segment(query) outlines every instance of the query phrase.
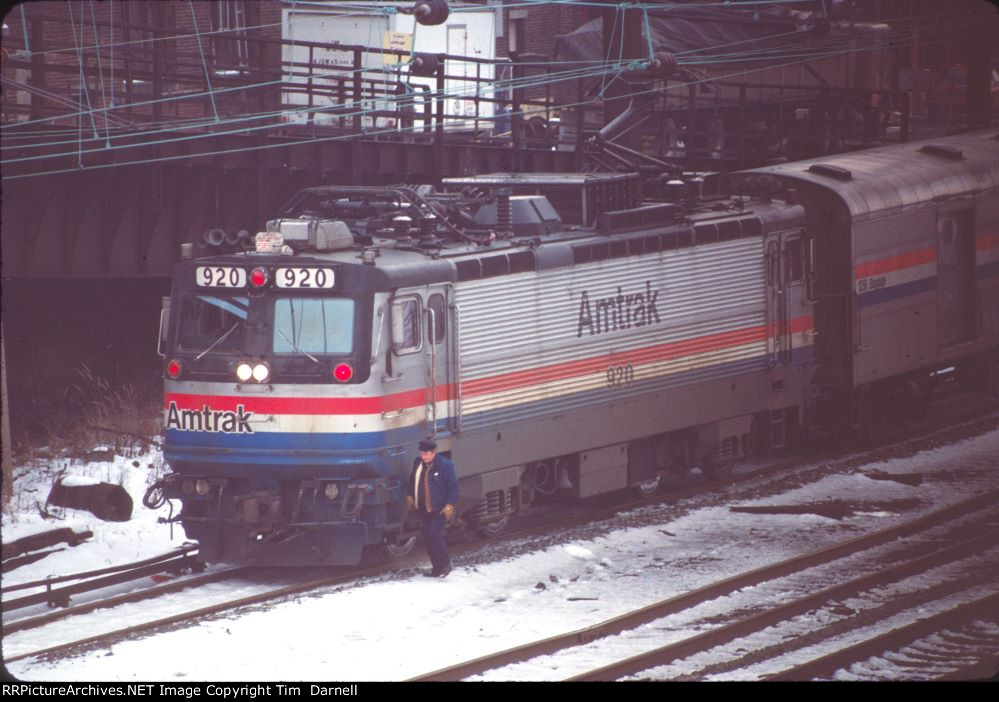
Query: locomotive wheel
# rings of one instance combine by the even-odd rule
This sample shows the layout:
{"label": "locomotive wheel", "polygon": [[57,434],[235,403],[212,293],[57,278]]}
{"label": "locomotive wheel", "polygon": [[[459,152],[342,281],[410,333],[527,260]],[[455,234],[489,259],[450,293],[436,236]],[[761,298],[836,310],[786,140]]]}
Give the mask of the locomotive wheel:
{"label": "locomotive wheel", "polygon": [[481,524],[477,523],[474,525],[477,532],[485,538],[494,538],[504,533],[508,530],[511,515],[506,515],[500,519]]}
{"label": "locomotive wheel", "polygon": [[413,550],[417,539],[415,536],[398,542],[391,542],[385,541],[382,545],[382,552],[389,560],[396,561],[401,560],[408,556]]}
{"label": "locomotive wheel", "polygon": [[734,466],[732,462],[724,462],[718,463],[711,456],[706,456],[701,460],[700,469],[708,480],[718,480],[726,477],[730,475]]}
{"label": "locomotive wheel", "polygon": [[658,494],[662,485],[663,481],[662,475],[657,473],[656,477],[647,481],[631,486],[632,491],[638,498],[643,499],[651,498]]}

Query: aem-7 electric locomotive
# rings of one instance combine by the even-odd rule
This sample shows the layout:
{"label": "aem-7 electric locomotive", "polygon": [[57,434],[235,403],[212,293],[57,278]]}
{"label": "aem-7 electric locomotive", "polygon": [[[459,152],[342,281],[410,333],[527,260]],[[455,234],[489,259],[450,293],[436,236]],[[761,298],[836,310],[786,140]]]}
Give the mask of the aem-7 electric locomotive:
{"label": "aem-7 electric locomotive", "polygon": [[995,378],[999,340],[999,142],[991,131],[761,169],[729,176],[730,195],[706,195],[702,178],[662,183],[651,198],[635,174],[497,175],[446,180],[447,194],[422,187],[317,187],[300,192],[256,239],[256,250],[194,259],[188,250],[178,265],[161,326],[165,367],[165,457],[173,472],[157,490],[183,504],[178,520],[206,560],[268,564],[352,564],[372,545],[399,556],[412,544],[402,489],[419,440],[432,435],[457,466],[461,487],[458,515],[479,530],[496,533],[518,511],[544,500],[585,497],[628,487],[653,493],[664,473],[698,467],[710,476],[753,451],[781,446],[799,432],[819,424],[829,430],[853,432],[897,401],[925,396],[933,373],[946,365]]}

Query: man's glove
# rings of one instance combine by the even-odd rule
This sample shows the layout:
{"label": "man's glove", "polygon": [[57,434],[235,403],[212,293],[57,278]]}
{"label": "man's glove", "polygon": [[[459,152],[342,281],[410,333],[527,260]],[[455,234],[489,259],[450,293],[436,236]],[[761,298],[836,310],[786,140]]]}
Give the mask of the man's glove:
{"label": "man's glove", "polygon": [[406,501],[407,509],[413,509],[415,506],[415,501],[413,496],[406,496]]}
{"label": "man's glove", "polygon": [[451,520],[455,512],[454,506],[450,504],[446,504],[441,513],[447,520]]}

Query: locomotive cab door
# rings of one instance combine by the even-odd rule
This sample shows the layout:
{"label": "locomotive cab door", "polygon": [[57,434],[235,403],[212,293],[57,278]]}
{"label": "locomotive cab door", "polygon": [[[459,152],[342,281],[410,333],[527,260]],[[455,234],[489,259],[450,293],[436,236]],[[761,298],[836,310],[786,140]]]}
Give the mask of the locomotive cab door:
{"label": "locomotive cab door", "polygon": [[452,292],[451,285],[438,288],[431,288],[426,293],[424,302],[427,375],[427,434],[433,436],[457,431],[456,371],[455,367],[454,340],[456,331],[454,322]]}
{"label": "locomotive cab door", "polygon": [[400,383],[399,390],[423,393],[423,404],[417,406],[417,422],[422,422],[424,432],[428,437],[457,431],[457,402],[454,390],[456,381],[455,356],[455,317],[450,312],[453,308],[451,286],[435,286],[396,292],[392,299],[391,306],[392,365],[384,380]]}

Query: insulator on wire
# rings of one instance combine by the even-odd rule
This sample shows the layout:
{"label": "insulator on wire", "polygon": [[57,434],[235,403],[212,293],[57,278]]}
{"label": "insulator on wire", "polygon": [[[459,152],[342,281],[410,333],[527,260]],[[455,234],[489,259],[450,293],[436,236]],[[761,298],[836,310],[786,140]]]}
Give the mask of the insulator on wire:
{"label": "insulator on wire", "polygon": [[430,26],[443,24],[448,18],[450,11],[448,4],[445,0],[421,0],[414,5],[413,13],[418,23],[424,25]]}
{"label": "insulator on wire", "polygon": [[669,76],[675,72],[677,65],[677,59],[672,53],[666,52],[657,52],[653,57],[649,64],[648,71],[661,76]]}
{"label": "insulator on wire", "polygon": [[439,60],[436,55],[425,53],[415,53],[410,66],[410,71],[412,75],[427,77],[435,76],[439,67]]}

